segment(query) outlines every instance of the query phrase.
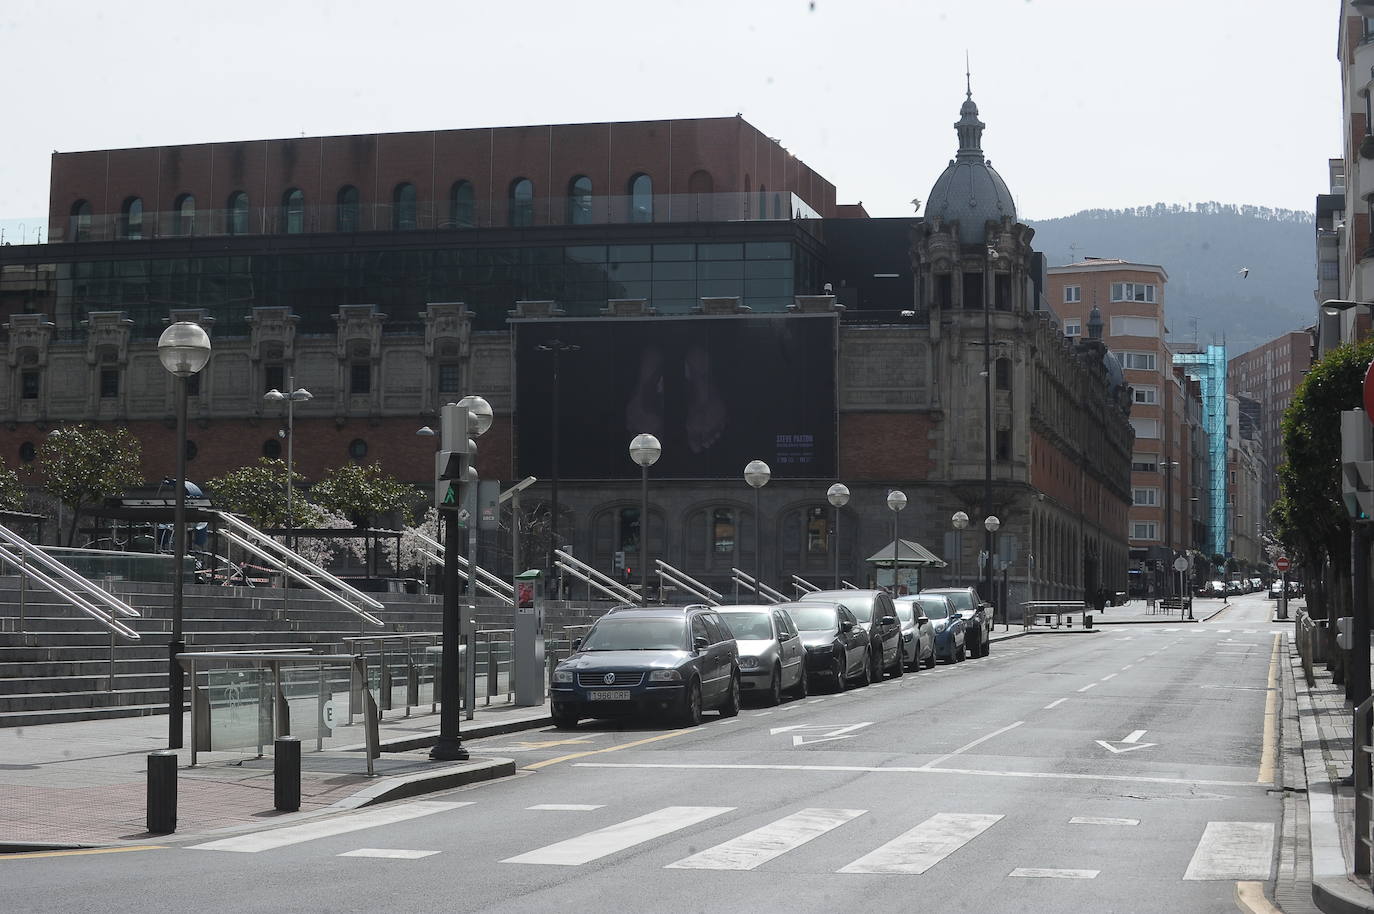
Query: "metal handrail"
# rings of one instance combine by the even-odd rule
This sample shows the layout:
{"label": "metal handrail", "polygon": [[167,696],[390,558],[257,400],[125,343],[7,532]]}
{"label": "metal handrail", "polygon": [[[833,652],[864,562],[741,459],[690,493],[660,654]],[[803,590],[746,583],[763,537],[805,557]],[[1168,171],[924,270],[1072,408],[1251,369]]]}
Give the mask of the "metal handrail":
{"label": "metal handrail", "polygon": [[[503,598],[513,606],[514,588],[513,584],[478,565],[476,571],[478,587],[491,595]],[[420,550],[431,563],[443,568],[444,562],[442,555],[444,549],[442,544],[420,531],[407,531],[429,549]],[[459,554],[457,563],[460,574],[466,579],[470,562]]]}
{"label": "metal handrail", "polygon": [[1356,874],[1369,874],[1371,867],[1371,854],[1374,849],[1370,834],[1371,806],[1374,799],[1371,795],[1371,759],[1369,715],[1374,705],[1373,694],[1353,710],[1353,750],[1352,755],[1354,787],[1355,827],[1354,870]]}
{"label": "metal handrail", "polygon": [[[594,587],[601,592],[615,600],[626,600],[623,594],[609,588],[588,576],[573,566],[562,561],[558,561],[554,564],[561,570],[584,582],[590,587]],[[639,603],[638,594],[629,598],[630,602]]]}
{"label": "metal handrail", "polygon": [[[108,593],[93,582],[54,559],[4,526],[0,524],[0,540],[27,559],[38,563],[42,568],[35,568],[26,561],[16,562],[11,557],[11,562],[24,578],[35,581],[55,593],[77,609],[94,619],[113,634],[131,641],[142,640],[138,633],[92,602],[87,595],[125,617],[138,618],[141,614],[130,605]],[[72,589],[74,587],[85,591],[85,596]]]}
{"label": "metal handrail", "polygon": [[732,567],[731,570],[733,578],[737,583],[741,583],[753,591],[756,595],[765,596],[777,603],[788,602],[788,598],[784,595],[760,580],[756,579],[740,569]]}
{"label": "metal handrail", "polygon": [[238,517],[227,512],[217,511],[215,514],[222,520],[239,530],[244,537],[251,537],[260,549],[271,549],[278,553],[285,561],[293,563],[309,573],[319,577],[371,609],[385,610],[384,604],[358,590],[336,576],[309,561],[300,555]]}
{"label": "metal handrail", "polygon": [[[600,581],[614,590],[619,591],[618,596],[636,603],[640,602],[640,596],[632,590],[620,584],[610,577],[590,566],[563,550],[555,550],[555,555],[564,562],[581,570],[585,576],[589,576]],[[600,588],[604,593],[605,587]]]}
{"label": "metal handrail", "polygon": [[803,593],[819,592],[822,589],[796,574],[791,576],[794,588]]}
{"label": "metal handrail", "polygon": [[720,605],[725,600],[723,595],[671,565],[661,560],[654,560],[657,567],[661,587],[665,578],[672,584],[681,588],[712,605]]}

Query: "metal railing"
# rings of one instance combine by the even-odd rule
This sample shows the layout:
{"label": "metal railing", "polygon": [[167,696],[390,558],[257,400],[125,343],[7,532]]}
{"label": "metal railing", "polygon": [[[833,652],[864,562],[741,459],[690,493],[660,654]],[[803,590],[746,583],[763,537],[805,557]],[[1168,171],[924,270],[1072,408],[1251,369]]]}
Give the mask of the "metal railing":
{"label": "metal railing", "polygon": [[314,564],[241,519],[227,512],[217,511],[213,512],[230,530],[219,529],[219,534],[246,551],[295,580],[314,590],[373,625],[381,626],[385,624],[366,609],[385,610],[384,605]]}
{"label": "metal railing", "polygon": [[[514,606],[514,588],[512,583],[490,572],[478,565],[476,569],[476,586],[478,590],[510,606]],[[428,562],[440,568],[444,568],[443,545],[430,537],[417,531],[409,532],[421,544],[418,550]],[[459,554],[457,564],[457,573],[465,582],[469,579],[471,562]]]}
{"label": "metal railing", "polygon": [[797,597],[805,593],[812,593],[821,591],[822,589],[796,574],[792,574],[791,578],[794,589],[797,591]]}
{"label": "metal railing", "polygon": [[[19,623],[20,631],[24,631],[27,594],[25,582],[31,580],[42,585],[85,614],[98,622],[115,637],[121,637],[129,641],[138,641],[142,638],[137,632],[117,619],[116,615],[128,618],[140,618],[140,613],[128,604],[64,565],[4,526],[0,525],[0,563],[7,562],[18,571],[21,579],[21,593]],[[111,663],[113,667],[113,646]]]}
{"label": "metal railing", "polygon": [[[405,686],[404,717],[410,717],[412,708],[423,704],[420,693],[423,676],[422,664],[416,662],[413,645],[440,646],[442,635],[437,632],[349,636],[341,639],[352,656],[368,657],[368,645],[377,645],[379,676],[378,699],[379,715],[394,708],[394,687],[390,645],[401,644],[405,665]],[[431,679],[431,713],[435,710],[437,703],[437,665]],[[350,690],[355,699],[360,698],[366,684],[355,678],[350,684]],[[349,723],[352,724],[354,701],[350,701]]]}
{"label": "metal railing", "polygon": [[1058,629],[1063,623],[1063,615],[1077,613],[1084,613],[1090,605],[1082,601],[1026,601],[1019,604],[1022,609],[1023,632],[1030,630],[1038,617],[1044,616],[1048,624],[1050,616],[1054,617],[1053,628]]}
{"label": "metal railing", "polygon": [[1354,844],[1354,873],[1368,875],[1371,868],[1371,854],[1374,848],[1370,833],[1371,821],[1371,807],[1374,803],[1374,780],[1371,776],[1371,755],[1374,751],[1371,747],[1370,712],[1374,705],[1373,694],[1353,710],[1353,745],[1352,762],[1353,766],[1355,821]]}
{"label": "metal railing", "polygon": [[589,585],[615,599],[622,599],[632,603],[639,603],[641,599],[639,594],[570,554],[562,550],[555,550],[556,562],[559,568],[582,580]]}
{"label": "metal railing", "polygon": [[736,589],[736,602],[738,602],[738,590],[741,585],[757,596],[766,598],[775,603],[789,602],[787,597],[773,588],[736,567],[731,567],[732,579]]}
{"label": "metal railing", "polygon": [[661,588],[665,581],[688,592],[711,605],[721,605],[724,599],[723,595],[671,565],[661,560],[655,560]]}
{"label": "metal railing", "polygon": [[[323,748],[323,738],[337,726],[333,705],[333,687],[325,671],[328,666],[348,666],[353,680],[367,682],[367,662],[365,657],[351,654],[320,654],[277,651],[186,652],[177,654],[175,659],[187,669],[189,683],[192,687],[191,766],[196,766],[199,753],[213,750],[214,722],[217,708],[209,693],[209,685],[202,687],[197,679],[197,665],[210,663],[249,664],[260,670],[266,666],[272,677],[270,697],[261,695],[261,683],[255,700],[258,711],[250,725],[256,734],[258,756],[263,756],[263,747],[278,737],[292,735],[290,708],[282,679],[282,666],[317,666],[319,670],[315,707],[316,717],[314,729],[317,751]],[[375,775],[374,759],[380,756],[379,711],[369,689],[364,689],[362,697],[367,775]],[[263,731],[264,716],[271,723],[270,734]],[[350,704],[350,722],[353,709]]]}

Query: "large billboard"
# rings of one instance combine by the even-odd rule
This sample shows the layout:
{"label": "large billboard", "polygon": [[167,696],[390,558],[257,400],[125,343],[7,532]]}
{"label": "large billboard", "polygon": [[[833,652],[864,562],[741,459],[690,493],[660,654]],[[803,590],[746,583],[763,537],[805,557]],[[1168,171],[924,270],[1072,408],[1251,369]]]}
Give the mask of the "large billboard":
{"label": "large billboard", "polygon": [[746,462],[763,459],[777,478],[834,478],[836,471],[836,378],[838,317],[834,314],[800,314],[568,319],[512,321],[516,376],[515,409],[518,475],[552,476],[553,378],[555,357],[559,373],[559,477],[565,479],[636,479],[640,472],[627,453],[631,438],[646,431],[660,439],[663,454],[649,472],[656,478],[741,478]]}

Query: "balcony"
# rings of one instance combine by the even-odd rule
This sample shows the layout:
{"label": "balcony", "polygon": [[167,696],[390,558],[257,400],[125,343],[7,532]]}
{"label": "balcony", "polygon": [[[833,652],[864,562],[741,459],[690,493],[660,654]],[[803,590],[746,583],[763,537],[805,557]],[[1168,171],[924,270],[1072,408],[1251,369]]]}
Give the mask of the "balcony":
{"label": "balcony", "polygon": [[447,202],[418,202],[413,205],[379,204],[253,207],[246,209],[198,209],[190,213],[178,211],[144,212],[136,223],[116,214],[59,217],[50,224],[50,243],[171,238],[427,230],[455,230],[621,224],[812,220],[821,216],[795,194],[781,192],[762,195],[755,193],[684,194],[641,196],[536,197],[526,201],[475,202],[453,205]]}

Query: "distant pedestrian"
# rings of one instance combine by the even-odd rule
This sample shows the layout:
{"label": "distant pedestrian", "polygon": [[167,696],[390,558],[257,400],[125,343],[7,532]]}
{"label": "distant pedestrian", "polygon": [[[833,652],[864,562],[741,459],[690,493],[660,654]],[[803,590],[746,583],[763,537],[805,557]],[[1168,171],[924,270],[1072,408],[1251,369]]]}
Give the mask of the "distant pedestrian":
{"label": "distant pedestrian", "polygon": [[1099,587],[1094,596],[1093,604],[1096,612],[1100,614],[1105,612],[1108,597],[1105,587]]}

